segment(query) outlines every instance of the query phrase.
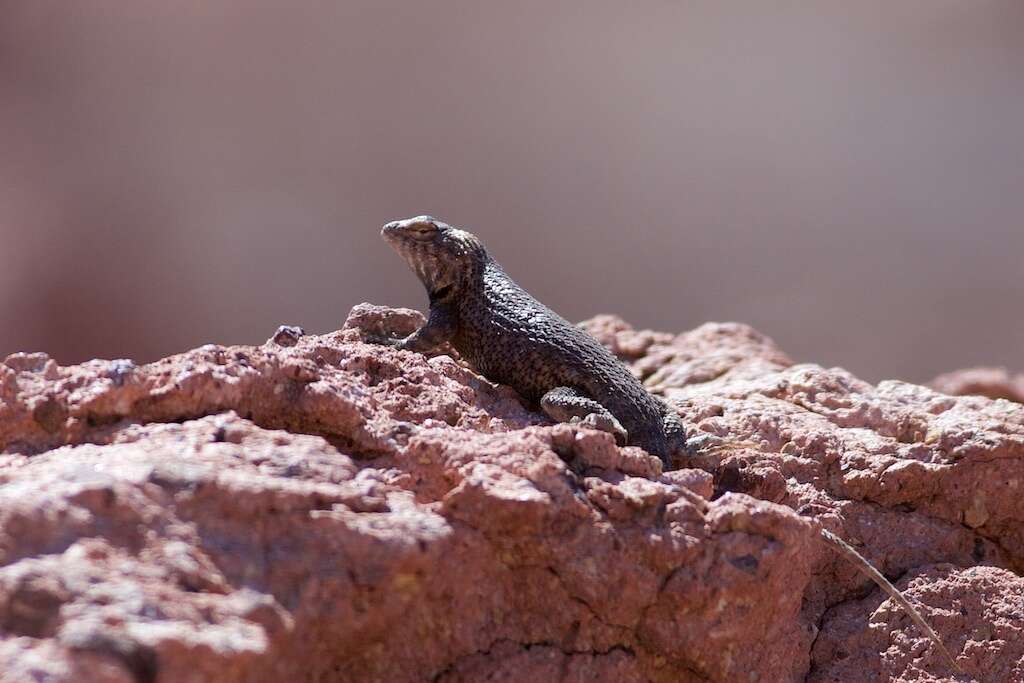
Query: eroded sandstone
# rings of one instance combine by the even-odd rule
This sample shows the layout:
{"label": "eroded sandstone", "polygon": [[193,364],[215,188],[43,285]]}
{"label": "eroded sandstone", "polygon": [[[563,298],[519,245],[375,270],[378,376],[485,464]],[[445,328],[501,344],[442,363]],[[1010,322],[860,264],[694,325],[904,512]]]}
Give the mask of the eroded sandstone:
{"label": "eroded sandstone", "polygon": [[[635,448],[617,448],[610,435],[551,422],[461,364],[454,352],[428,357],[362,343],[363,334],[407,334],[422,320],[418,312],[357,306],[343,330],[322,336],[282,327],[261,347],[207,346],[143,366],[121,360],[61,367],[43,354],[14,354],[0,365],[0,651],[5,680],[108,681],[722,681],[1021,680],[1021,569],[1024,565],[1024,406],[1009,401],[947,395],[901,382],[864,383],[842,370],[794,364],[765,337],[741,324],[709,324],[678,336],[634,330],[617,318],[601,315],[585,325],[656,391],[675,401],[689,428],[693,452],[680,469],[662,473],[660,461]],[[956,680],[927,640],[868,580],[816,539],[821,525],[849,540],[919,603],[967,675]]]}

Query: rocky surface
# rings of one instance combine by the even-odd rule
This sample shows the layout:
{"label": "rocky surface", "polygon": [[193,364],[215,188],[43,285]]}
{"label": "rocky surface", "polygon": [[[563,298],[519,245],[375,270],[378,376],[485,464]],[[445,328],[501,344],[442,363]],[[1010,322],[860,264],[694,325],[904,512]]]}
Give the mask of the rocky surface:
{"label": "rocky surface", "polygon": [[935,390],[952,395],[979,395],[994,399],[1002,398],[1024,404],[1024,374],[1013,375],[1005,368],[979,367],[959,370],[938,376],[930,384]]}
{"label": "rocky surface", "polygon": [[[965,569],[948,564],[936,564],[914,570],[898,583],[898,588],[917,603],[927,606],[931,620],[961,654],[958,658],[960,668],[975,674],[974,680],[1008,682],[1024,680],[1024,621],[1020,618],[1024,601],[1024,578],[991,566],[978,566]],[[868,680],[931,681],[951,680],[940,671],[929,668],[920,656],[925,643],[901,630],[893,630],[890,625],[906,618],[890,601],[883,602],[879,593],[842,604],[828,614],[822,633],[814,645],[814,659],[824,664],[808,678],[809,683]]]}
{"label": "rocky surface", "polygon": [[[4,681],[684,681],[1024,681],[1024,504],[1024,406],[1004,400],[953,396],[895,381],[872,386],[839,369],[794,364],[768,339],[741,324],[708,324],[678,336],[636,330],[608,315],[584,323],[656,391],[676,402],[691,432],[693,453],[673,472],[636,448],[617,448],[608,434],[551,423],[522,405],[515,394],[472,373],[451,353],[429,357],[361,343],[363,332],[408,333],[421,319],[417,312],[357,306],[342,331],[318,337],[285,327],[260,347],[205,347],[144,366],[113,360],[62,368],[42,354],[13,354],[0,367],[0,659]],[[822,525],[850,541],[912,598],[943,638],[963,673],[953,672],[902,612],[854,568],[817,540]]]}

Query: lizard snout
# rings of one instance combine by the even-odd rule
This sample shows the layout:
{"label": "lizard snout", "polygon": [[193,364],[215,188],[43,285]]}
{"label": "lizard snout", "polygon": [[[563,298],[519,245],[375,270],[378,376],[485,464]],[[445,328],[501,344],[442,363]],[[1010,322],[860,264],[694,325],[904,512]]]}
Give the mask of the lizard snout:
{"label": "lizard snout", "polygon": [[382,237],[393,245],[410,240],[422,242],[429,242],[441,233],[442,229],[448,227],[431,217],[424,215],[402,220],[393,221],[386,224],[382,229]]}
{"label": "lizard snout", "polygon": [[406,221],[397,220],[385,224],[381,230],[381,235],[382,239],[394,248],[398,248],[399,245],[405,242],[406,232]]}

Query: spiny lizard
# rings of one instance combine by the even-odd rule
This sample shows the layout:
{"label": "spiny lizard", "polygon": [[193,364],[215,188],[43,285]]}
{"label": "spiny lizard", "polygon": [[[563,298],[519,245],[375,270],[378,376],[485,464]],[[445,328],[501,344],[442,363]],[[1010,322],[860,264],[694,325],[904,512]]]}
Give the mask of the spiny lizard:
{"label": "spiny lizard", "polygon": [[376,340],[408,350],[425,352],[447,341],[479,372],[492,381],[511,386],[528,401],[557,422],[576,422],[612,433],[620,445],[635,445],[660,458],[667,467],[685,444],[685,432],[680,416],[659,398],[650,394],[628,368],[592,337],[551,310],[514,282],[490,255],[478,237],[425,215],[389,223],[383,227],[382,236],[406,261],[427,289],[430,305],[427,324],[402,340]]}

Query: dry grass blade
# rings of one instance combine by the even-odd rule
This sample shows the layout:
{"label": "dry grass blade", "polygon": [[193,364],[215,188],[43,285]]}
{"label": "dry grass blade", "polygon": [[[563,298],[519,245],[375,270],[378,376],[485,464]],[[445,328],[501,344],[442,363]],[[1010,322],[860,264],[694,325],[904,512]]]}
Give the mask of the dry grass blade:
{"label": "dry grass blade", "polygon": [[828,544],[854,563],[907,612],[918,627],[936,646],[957,673],[963,673],[942,641],[918,611],[893,585],[889,580],[876,569],[854,548],[845,541],[828,530],[822,529],[821,536]]}

